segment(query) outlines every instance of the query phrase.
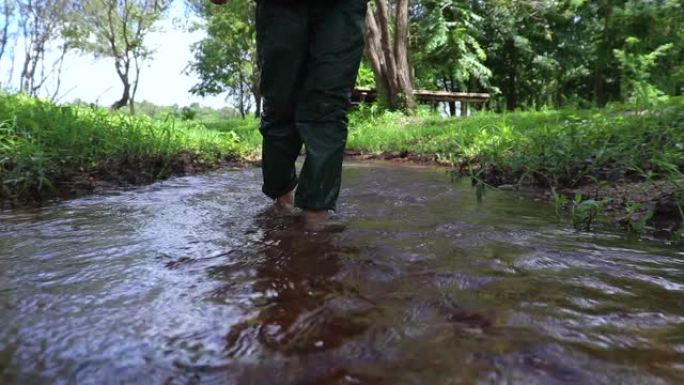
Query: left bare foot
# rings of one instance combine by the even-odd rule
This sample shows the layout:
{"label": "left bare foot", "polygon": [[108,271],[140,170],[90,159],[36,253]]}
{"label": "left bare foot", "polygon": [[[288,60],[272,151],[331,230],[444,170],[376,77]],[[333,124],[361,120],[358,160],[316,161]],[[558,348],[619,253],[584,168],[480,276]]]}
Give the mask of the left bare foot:
{"label": "left bare foot", "polygon": [[281,208],[287,209],[289,210],[294,208],[294,190],[291,191],[279,197],[275,200],[275,205]]}

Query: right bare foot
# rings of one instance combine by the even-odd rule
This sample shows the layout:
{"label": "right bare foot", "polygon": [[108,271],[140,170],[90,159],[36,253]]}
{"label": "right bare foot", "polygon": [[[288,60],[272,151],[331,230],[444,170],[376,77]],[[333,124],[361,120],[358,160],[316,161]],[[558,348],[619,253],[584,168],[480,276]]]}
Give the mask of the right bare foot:
{"label": "right bare foot", "polygon": [[329,210],[315,210],[305,209],[304,212],[304,221],[306,230],[313,231],[319,231],[324,229],[328,223],[330,216]]}

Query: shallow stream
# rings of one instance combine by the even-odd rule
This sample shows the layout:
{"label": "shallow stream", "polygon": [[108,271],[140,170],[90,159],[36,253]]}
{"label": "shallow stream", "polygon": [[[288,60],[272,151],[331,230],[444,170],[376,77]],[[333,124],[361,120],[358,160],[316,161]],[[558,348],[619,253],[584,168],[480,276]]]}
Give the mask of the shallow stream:
{"label": "shallow stream", "polygon": [[0,384],[322,384],[684,384],[684,250],[658,243],[631,242],[614,233],[579,233],[558,224],[551,206],[503,192],[489,192],[480,203],[468,182],[451,182],[443,170],[372,163],[352,163],[346,166],[337,223],[329,232],[303,233],[298,218],[274,214],[260,192],[260,171],[251,169],[172,179],[146,187],[62,202],[42,208],[0,211]]}

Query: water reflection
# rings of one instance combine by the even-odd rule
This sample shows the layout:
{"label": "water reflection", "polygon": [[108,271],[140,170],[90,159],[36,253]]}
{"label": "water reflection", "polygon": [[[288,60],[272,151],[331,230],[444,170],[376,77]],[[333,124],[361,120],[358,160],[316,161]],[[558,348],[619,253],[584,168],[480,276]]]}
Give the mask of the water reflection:
{"label": "water reflection", "polygon": [[252,306],[256,310],[243,321],[232,327],[226,338],[226,351],[229,356],[236,357],[250,354],[256,340],[263,349],[288,355],[299,355],[323,351],[340,346],[350,337],[361,333],[368,327],[365,318],[369,308],[346,308],[344,298],[353,295],[353,291],[334,278],[340,270],[340,255],[350,251],[350,247],[341,247],[338,241],[340,233],[336,231],[304,232],[297,217],[280,216],[268,211],[259,216],[257,224],[263,234],[261,256],[258,262],[252,290],[254,294]]}

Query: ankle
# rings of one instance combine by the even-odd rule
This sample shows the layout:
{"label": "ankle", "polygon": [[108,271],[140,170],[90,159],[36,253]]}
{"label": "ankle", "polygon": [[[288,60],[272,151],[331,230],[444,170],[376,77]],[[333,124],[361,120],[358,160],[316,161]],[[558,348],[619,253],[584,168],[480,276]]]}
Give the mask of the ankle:
{"label": "ankle", "polygon": [[289,207],[294,205],[294,190],[291,191],[282,195],[277,198],[276,197],[275,203],[280,206]]}

